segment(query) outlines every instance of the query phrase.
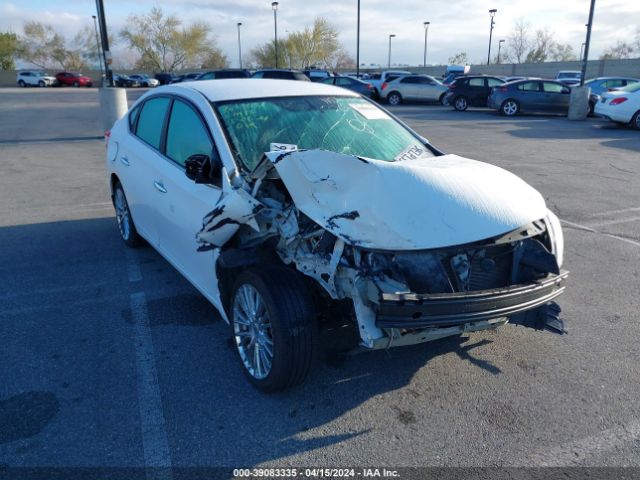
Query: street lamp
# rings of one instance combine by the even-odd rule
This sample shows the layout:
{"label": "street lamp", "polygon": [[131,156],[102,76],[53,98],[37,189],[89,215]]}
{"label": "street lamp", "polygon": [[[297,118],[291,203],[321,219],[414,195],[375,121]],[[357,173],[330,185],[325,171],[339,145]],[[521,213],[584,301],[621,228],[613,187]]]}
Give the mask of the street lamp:
{"label": "street lamp", "polygon": [[94,21],[94,25],[96,37],[97,51],[97,56],[101,74],[101,78],[103,75],[102,61],[100,59],[101,55],[100,44],[97,25],[97,19],[96,15],[92,15],[92,17]]}
{"label": "street lamp", "polygon": [[489,12],[491,21],[490,26],[490,36],[489,40],[488,57],[487,63],[489,66],[490,62],[491,43],[492,41],[492,32],[495,24],[494,19],[497,9],[490,9]]}
{"label": "street lamp", "polygon": [[499,46],[497,58],[497,63],[500,64],[501,62],[500,58],[501,46],[505,41],[506,40],[502,39],[500,40],[499,41]]}
{"label": "street lamp", "polygon": [[242,69],[242,64],[241,45],[241,39],[240,28],[242,25],[241,21],[237,23],[238,40],[239,60],[239,68]]}
{"label": "street lamp", "polygon": [[388,57],[388,68],[392,67],[391,66],[391,39],[397,36],[394,34],[390,34],[389,36],[389,40]]}
{"label": "street lamp", "polygon": [[271,3],[274,14],[274,27],[275,49],[275,68],[278,68],[278,48],[277,27],[277,10],[279,3],[275,1]]}
{"label": "street lamp", "polygon": [[427,43],[428,31],[430,23],[430,22],[427,21],[423,22],[423,23],[425,30],[424,49],[423,66],[426,67],[427,47]]}

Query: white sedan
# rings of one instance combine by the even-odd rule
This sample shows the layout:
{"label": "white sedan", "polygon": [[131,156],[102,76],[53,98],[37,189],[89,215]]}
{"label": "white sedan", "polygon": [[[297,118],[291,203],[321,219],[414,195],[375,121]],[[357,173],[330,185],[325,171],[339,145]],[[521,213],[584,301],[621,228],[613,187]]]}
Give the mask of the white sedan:
{"label": "white sedan", "polygon": [[564,291],[568,272],[562,270],[564,243],[559,219],[546,207],[543,196],[518,177],[496,166],[441,152],[378,105],[353,92],[320,83],[257,79],[249,90],[246,81],[234,79],[172,85],[143,95],[108,133],[106,163],[118,227],[126,246],[139,247],[143,238],[183,274],[217,309],[228,323],[240,363],[250,383],[264,391],[280,390],[304,381],[319,354],[319,330],[328,327],[360,337],[353,347],[371,350],[421,343],[463,333],[496,328],[508,322],[535,329],[565,332],[555,299]]}
{"label": "white sedan", "polygon": [[619,89],[612,91],[603,93],[595,105],[594,111],[595,115],[603,117],[615,122],[627,125],[628,123],[634,128],[640,130],[640,82],[636,82]]}

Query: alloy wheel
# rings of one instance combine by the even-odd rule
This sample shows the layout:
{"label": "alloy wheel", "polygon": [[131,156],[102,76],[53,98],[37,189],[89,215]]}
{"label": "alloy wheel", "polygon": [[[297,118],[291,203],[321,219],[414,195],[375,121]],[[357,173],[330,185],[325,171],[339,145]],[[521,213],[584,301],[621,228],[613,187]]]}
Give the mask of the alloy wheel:
{"label": "alloy wheel", "polygon": [[131,233],[130,214],[124,193],[120,187],[115,191],[114,200],[114,204],[118,226],[121,235],[124,240],[128,240]]}
{"label": "alloy wheel", "polygon": [[504,114],[508,116],[512,116],[516,114],[518,110],[518,106],[515,101],[511,100],[508,100],[503,106],[503,110]]}

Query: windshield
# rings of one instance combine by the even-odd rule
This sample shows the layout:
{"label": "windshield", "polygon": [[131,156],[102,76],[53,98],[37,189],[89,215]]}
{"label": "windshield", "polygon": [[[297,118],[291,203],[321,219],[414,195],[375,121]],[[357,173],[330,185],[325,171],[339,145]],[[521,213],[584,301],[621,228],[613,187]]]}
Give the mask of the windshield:
{"label": "windshield", "polygon": [[394,161],[432,155],[413,134],[375,105],[361,98],[355,97],[309,96],[298,97],[274,98],[224,102],[217,104],[217,110],[229,136],[235,154],[249,171],[253,170],[265,152],[271,151],[271,143],[284,144],[290,148],[303,149],[318,149],[388,161]]}

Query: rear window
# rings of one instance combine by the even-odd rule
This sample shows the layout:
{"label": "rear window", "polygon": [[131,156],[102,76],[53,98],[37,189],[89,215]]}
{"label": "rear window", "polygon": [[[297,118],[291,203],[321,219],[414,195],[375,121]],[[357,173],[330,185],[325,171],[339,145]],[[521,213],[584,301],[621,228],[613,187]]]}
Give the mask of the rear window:
{"label": "rear window", "polygon": [[157,97],[147,100],[144,104],[138,118],[137,126],[135,134],[141,139],[151,146],[159,150],[163,124],[170,99],[166,97]]}
{"label": "rear window", "polygon": [[246,72],[242,71],[222,71],[216,72],[215,77],[217,79],[243,78],[246,78],[247,76]]}
{"label": "rear window", "polygon": [[618,91],[633,92],[639,91],[640,89],[640,82],[634,82],[636,83],[632,83],[624,87],[619,89]]}
{"label": "rear window", "polygon": [[540,90],[539,89],[538,82],[526,82],[519,84],[517,87],[518,90],[525,91],[532,91],[536,92]]}

